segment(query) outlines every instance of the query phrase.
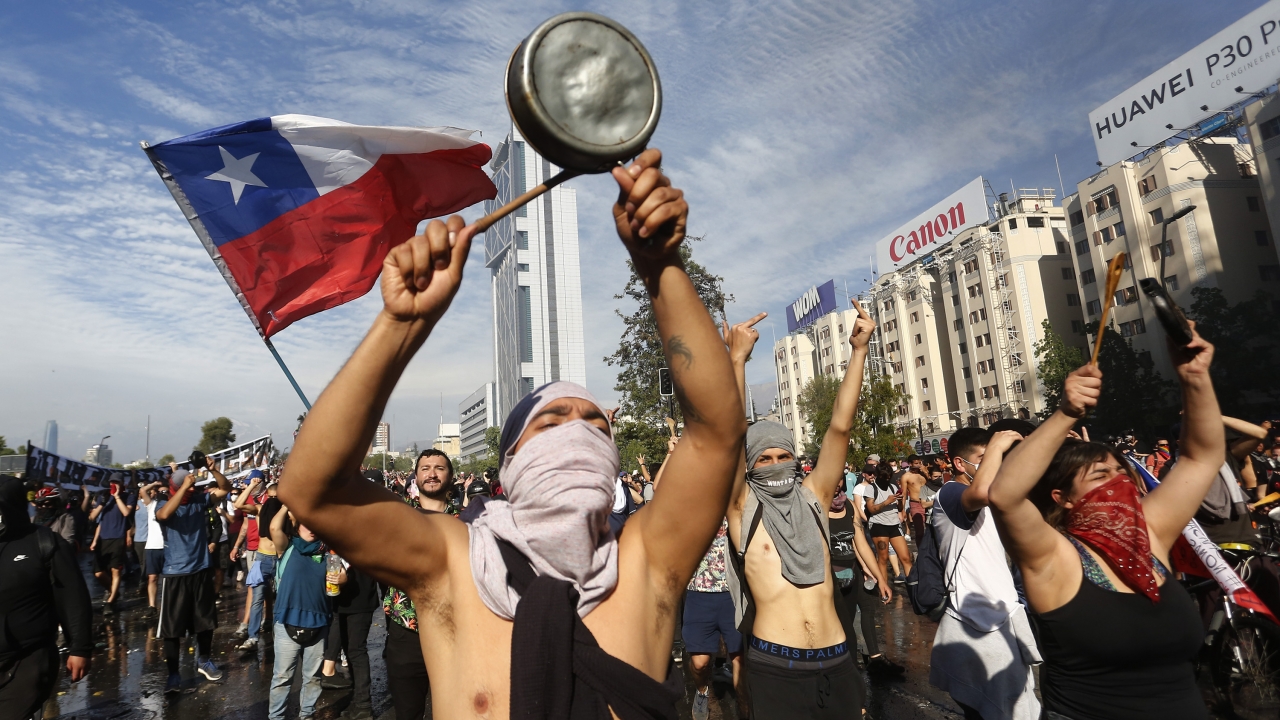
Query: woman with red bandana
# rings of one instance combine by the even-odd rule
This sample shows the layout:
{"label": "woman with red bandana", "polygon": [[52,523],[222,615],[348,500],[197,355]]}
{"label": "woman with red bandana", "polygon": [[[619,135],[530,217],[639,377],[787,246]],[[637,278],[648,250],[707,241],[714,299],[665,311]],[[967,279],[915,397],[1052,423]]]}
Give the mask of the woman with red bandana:
{"label": "woman with red bandana", "polygon": [[1048,718],[1070,720],[1089,718],[1209,718],[1195,679],[1193,661],[1204,638],[1197,607],[1185,588],[1170,576],[1169,551],[1195,513],[1218,472],[1225,449],[1221,415],[1209,374],[1214,348],[1193,332],[1191,344],[1168,348],[1181,385],[1184,418],[1180,460],[1158,488],[1142,496],[1125,460],[1110,446],[1067,439],[1075,422],[1098,404],[1103,378],[1097,366],[1085,365],[1067,377],[1059,410],[1010,452],[990,490],[990,500],[1005,546],[1021,568],[1027,599],[1039,630],[1039,648],[1045,659],[1040,686]]}

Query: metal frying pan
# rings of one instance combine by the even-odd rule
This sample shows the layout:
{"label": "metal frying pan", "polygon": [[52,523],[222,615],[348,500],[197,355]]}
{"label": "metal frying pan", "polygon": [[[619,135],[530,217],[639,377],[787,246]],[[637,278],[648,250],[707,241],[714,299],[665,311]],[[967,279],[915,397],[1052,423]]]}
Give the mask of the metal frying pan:
{"label": "metal frying pan", "polygon": [[566,180],[582,174],[606,172],[626,159],[637,156],[646,146],[657,125],[662,108],[661,87],[656,68],[646,49],[627,29],[611,19],[587,11],[560,14],[544,22],[515,49],[507,68],[506,99],[513,121],[526,141],[540,154],[564,170],[476,222],[482,232],[498,220]]}

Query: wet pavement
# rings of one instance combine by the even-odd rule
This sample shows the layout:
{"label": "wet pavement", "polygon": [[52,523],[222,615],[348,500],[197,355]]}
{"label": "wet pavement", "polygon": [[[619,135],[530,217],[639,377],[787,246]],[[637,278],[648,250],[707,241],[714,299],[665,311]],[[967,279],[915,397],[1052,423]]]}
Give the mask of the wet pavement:
{"label": "wet pavement", "polygon": [[[234,635],[244,609],[246,594],[242,587],[225,587],[219,610],[219,626],[214,635],[213,656],[225,674],[220,682],[210,682],[195,673],[193,647],[186,645],[181,661],[184,692],[167,696],[162,692],[167,677],[161,641],[156,637],[155,624],[146,611],[146,591],[128,583],[118,613],[104,617],[100,609],[100,591],[90,578],[91,592],[95,593],[94,631],[97,646],[88,678],[73,684],[63,677],[45,709],[45,720],[132,720],[140,718],[180,718],[184,720],[259,719],[267,716],[267,697],[273,659],[269,642],[262,649],[246,653],[236,651]],[[949,696],[928,684],[929,658],[936,625],[912,612],[904,596],[897,595],[888,606],[880,608],[878,624],[885,655],[908,668],[901,680],[873,679],[862,673],[868,693],[868,717],[878,720],[905,720],[964,717]],[[377,612],[368,642],[372,676],[372,699],[375,716],[381,720],[394,720],[382,657],[386,620]],[[727,677],[714,682],[711,719],[737,720],[734,694]],[[350,701],[350,690],[324,690],[317,708],[316,720],[335,720]],[[287,717],[297,718],[297,680]],[[691,698],[694,691],[686,670],[686,698]],[[687,701],[680,707],[682,719],[690,717]]]}

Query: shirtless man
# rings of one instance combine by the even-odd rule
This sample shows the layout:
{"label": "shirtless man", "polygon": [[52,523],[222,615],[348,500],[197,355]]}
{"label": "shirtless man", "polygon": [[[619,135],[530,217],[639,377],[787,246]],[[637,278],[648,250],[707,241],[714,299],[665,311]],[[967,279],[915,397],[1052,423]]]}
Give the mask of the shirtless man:
{"label": "shirtless man", "polygon": [[908,498],[908,518],[913,539],[918,543],[923,533],[926,512],[933,504],[933,500],[922,500],[920,490],[928,481],[927,472],[923,459],[918,455],[913,454],[908,458],[909,468],[901,475],[901,483]]}
{"label": "shirtless man", "polygon": [[855,304],[859,315],[851,333],[852,356],[838,393],[816,466],[802,482],[798,480],[791,432],[775,422],[757,422],[748,431],[745,459],[735,480],[728,516],[729,533],[745,576],[745,588],[734,567],[730,583],[741,623],[749,623],[750,643],[747,652],[747,688],[755,718],[861,718],[861,680],[834,604],[827,522],[828,509],[843,474],[850,432],[861,389],[868,342],[875,325],[865,311]]}
{"label": "shirtless man", "polygon": [[[510,411],[500,446],[501,480],[511,502],[490,504],[471,526],[446,515],[423,515],[357,473],[395,383],[456,295],[475,230],[456,216],[428,224],[425,233],[388,252],[381,281],[384,306],[368,334],[308,414],[281,479],[280,496],[298,518],[346,559],[382,582],[404,589],[415,603],[436,718],[510,717],[512,705],[524,711],[533,702],[546,702],[547,717],[607,717],[656,709],[673,716],[684,686],[677,672],[675,688],[658,686],[669,675],[676,603],[722,521],[742,449],[746,423],[725,344],[684,269],[679,246],[684,237],[688,205],[660,170],[661,153],[649,148],[631,166],[612,170],[621,192],[613,210],[616,228],[650,297],[685,424],[679,452],[672,455],[653,501],[630,518],[620,539],[606,530],[620,459],[605,412],[582,387],[557,382],[536,391]],[[593,635],[598,647],[570,642],[566,636]],[[585,660],[592,677],[573,677]],[[530,580],[530,563],[541,573]],[[523,518],[512,532],[512,517]]]}

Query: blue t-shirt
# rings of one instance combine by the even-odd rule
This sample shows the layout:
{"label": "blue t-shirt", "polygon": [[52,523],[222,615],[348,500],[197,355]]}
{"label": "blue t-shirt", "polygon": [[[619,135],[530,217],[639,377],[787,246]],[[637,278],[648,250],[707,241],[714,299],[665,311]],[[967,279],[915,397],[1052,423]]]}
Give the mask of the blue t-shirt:
{"label": "blue t-shirt", "polygon": [[122,514],[115,498],[110,496],[98,504],[105,507],[98,516],[99,529],[99,539],[104,540],[125,538],[127,530],[127,517]]}
{"label": "blue t-shirt", "polygon": [[276,565],[277,587],[274,608],[274,617],[277,622],[301,628],[315,628],[327,626],[330,621],[330,601],[325,591],[326,575],[326,553],[322,552],[309,556],[302,552],[309,544],[296,536],[291,539],[285,555]]}
{"label": "blue t-shirt", "polygon": [[179,506],[167,520],[160,521],[165,533],[165,560],[162,571],[164,576],[185,575],[206,570],[210,565],[208,547],[206,509],[211,497],[208,493],[200,492],[187,503]]}
{"label": "blue t-shirt", "polygon": [[152,505],[145,504],[137,500],[132,517],[134,518],[134,543],[145,543],[149,536],[149,530],[148,513],[151,511]]}

